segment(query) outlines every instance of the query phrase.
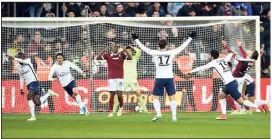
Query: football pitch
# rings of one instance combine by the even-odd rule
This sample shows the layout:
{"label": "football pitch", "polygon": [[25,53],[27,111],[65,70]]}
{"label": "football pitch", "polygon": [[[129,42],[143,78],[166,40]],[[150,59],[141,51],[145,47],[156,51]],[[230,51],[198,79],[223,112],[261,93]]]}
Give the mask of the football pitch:
{"label": "football pitch", "polygon": [[248,115],[228,116],[228,120],[222,121],[215,120],[215,117],[219,115],[219,113],[212,113],[178,113],[178,122],[171,122],[171,113],[163,113],[163,119],[156,122],[151,122],[151,120],[155,114],[134,113],[124,114],[120,117],[115,116],[110,118],[107,117],[107,114],[90,114],[89,116],[72,114],[43,114],[37,115],[37,121],[33,122],[27,122],[26,120],[31,115],[2,114],[2,137],[5,138],[110,138],[168,138],[218,138],[222,137],[227,138],[270,138],[270,114],[256,113],[252,115]]}

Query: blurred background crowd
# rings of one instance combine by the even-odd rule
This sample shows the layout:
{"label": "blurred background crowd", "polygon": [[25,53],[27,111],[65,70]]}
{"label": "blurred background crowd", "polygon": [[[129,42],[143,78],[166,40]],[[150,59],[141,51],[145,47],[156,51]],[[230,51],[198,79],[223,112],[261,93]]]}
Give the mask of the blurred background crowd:
{"label": "blurred background crowd", "polygon": [[[71,2],[67,3],[63,2],[42,3],[20,2],[4,2],[2,5],[2,17],[163,17],[168,16],[166,17],[204,16],[260,16],[261,20],[260,28],[261,38],[261,60],[262,76],[266,77],[270,75],[270,18],[271,20],[270,11],[270,3],[260,2],[238,2],[198,3],[178,2],[174,3],[166,2],[159,2],[149,3],[145,2],[139,3],[132,2],[126,3],[78,2],[77,3]],[[18,34],[14,29],[9,29],[9,35],[4,35],[10,44],[3,47],[4,51],[9,54],[11,53],[15,54],[18,47],[24,46],[23,49],[28,53],[36,53],[40,58],[45,59],[52,53],[61,49],[68,57],[73,56],[72,60],[78,61],[82,60],[82,56],[85,56],[87,44],[89,41],[95,45],[95,41],[100,39],[96,39],[88,38],[86,26],[81,27],[67,28],[65,32],[60,29],[56,31],[52,30],[48,31],[42,30],[30,30],[32,31],[21,29]],[[107,39],[116,37],[117,31],[119,29],[110,29],[109,26],[106,34]],[[155,36],[154,40],[157,40],[156,35],[167,37],[171,35],[166,31],[160,31],[153,33]],[[63,39],[57,34],[67,34],[67,32],[78,32],[77,35],[70,35],[69,38]],[[127,32],[121,32],[122,40],[126,40],[129,33]],[[220,27],[212,27],[218,30],[219,34],[224,34],[220,31]],[[75,49],[71,51],[71,43]],[[176,36],[173,29],[172,36]],[[180,44],[173,44],[173,47],[175,47]],[[93,49],[91,53],[96,53]],[[96,36],[101,36],[100,34],[96,34]],[[152,37],[152,33],[148,34]],[[36,47],[41,45],[44,47]],[[102,28],[101,26],[96,28]],[[12,36],[11,38],[12,34],[17,34]]]}

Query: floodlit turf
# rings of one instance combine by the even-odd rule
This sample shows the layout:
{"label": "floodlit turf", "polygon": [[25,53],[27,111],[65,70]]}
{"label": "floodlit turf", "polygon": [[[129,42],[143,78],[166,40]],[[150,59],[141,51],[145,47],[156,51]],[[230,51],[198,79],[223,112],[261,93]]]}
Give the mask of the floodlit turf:
{"label": "floodlit turf", "polygon": [[171,113],[164,113],[162,120],[155,122],[150,122],[154,115],[154,114],[133,113],[131,114],[125,114],[120,117],[115,116],[108,119],[107,114],[92,114],[88,116],[74,115],[67,114],[61,115],[53,114],[55,115],[37,115],[37,121],[33,122],[27,122],[26,120],[30,115],[10,115],[6,114],[2,115],[2,137],[5,138],[79,138],[109,137],[136,138],[142,137],[146,138],[151,137],[163,138],[168,137],[174,137],[187,138],[191,137],[198,138],[203,137],[208,138],[225,137],[265,138],[269,138],[270,127],[269,129],[270,121],[270,114],[256,113],[252,115],[228,116],[228,120],[224,121],[216,121],[215,118],[219,113],[178,113],[178,121],[174,123],[171,120]]}

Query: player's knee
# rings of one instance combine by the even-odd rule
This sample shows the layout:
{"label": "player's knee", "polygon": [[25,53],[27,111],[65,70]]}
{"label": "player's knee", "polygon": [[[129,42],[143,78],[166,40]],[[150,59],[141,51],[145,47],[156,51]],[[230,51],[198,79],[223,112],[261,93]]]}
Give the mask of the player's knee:
{"label": "player's knee", "polygon": [[33,92],[29,92],[27,96],[27,100],[32,100],[34,96],[34,93]]}
{"label": "player's knee", "polygon": [[225,99],[226,98],[226,94],[222,92],[221,91],[218,95],[218,98],[221,99]]}
{"label": "player's knee", "polygon": [[78,95],[79,94],[74,92],[72,95],[72,97],[74,97]]}
{"label": "player's knee", "polygon": [[244,101],[245,100],[241,97],[237,99],[235,99],[237,103],[240,103],[238,104],[243,105]]}
{"label": "player's knee", "polygon": [[41,103],[39,95],[35,95],[33,98],[33,102],[37,105],[35,106],[40,106],[41,104]]}
{"label": "player's knee", "polygon": [[169,95],[169,100],[172,101],[176,100],[175,99],[175,94],[170,96]]}

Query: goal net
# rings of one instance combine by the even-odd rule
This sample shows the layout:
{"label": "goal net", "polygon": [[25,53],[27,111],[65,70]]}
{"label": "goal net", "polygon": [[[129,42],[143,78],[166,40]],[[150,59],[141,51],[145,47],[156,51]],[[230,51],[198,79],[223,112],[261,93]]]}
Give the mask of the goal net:
{"label": "goal net", "polygon": [[[175,83],[177,92],[176,97],[179,112],[186,112],[195,111],[200,112],[215,111],[219,110],[218,98],[217,96],[221,87],[223,87],[223,83],[217,74],[211,70],[197,73],[195,77],[187,78],[177,73],[181,72],[184,74],[193,68],[201,66],[209,62],[209,52],[214,49],[219,51],[221,56],[227,55],[221,42],[223,37],[227,42],[231,49],[240,55],[239,50],[235,43],[237,39],[241,40],[244,48],[248,50],[253,47],[259,50],[259,19],[256,17],[217,17],[177,18],[167,17],[165,18],[3,18],[1,35],[2,45],[2,113],[28,113],[28,109],[26,97],[27,93],[23,95],[20,94],[19,80],[19,76],[16,70],[17,61],[10,61],[6,56],[7,54],[14,56],[21,51],[27,54],[33,64],[40,81],[40,92],[42,96],[49,88],[60,95],[57,97],[51,97],[41,106],[36,108],[36,112],[47,113],[79,113],[79,108],[75,101],[67,94],[58,81],[51,82],[47,81],[49,71],[55,60],[55,54],[62,51],[66,60],[69,60],[87,72],[87,77],[83,78],[80,74],[72,70],[72,73],[76,80],[79,92],[83,100],[90,112],[108,112],[109,93],[107,89],[107,65],[105,61],[96,61],[94,59],[100,51],[109,46],[109,42],[116,42],[121,45],[137,47],[135,43],[131,39],[130,35],[133,31],[139,35],[139,40],[147,47],[151,49],[158,49],[158,40],[165,39],[168,41],[168,49],[173,49],[181,45],[187,39],[189,31],[197,31],[197,36],[186,49],[179,53],[174,60]],[[155,72],[155,67],[152,61],[152,57],[143,51],[137,65],[138,77],[138,82],[148,110],[152,112],[154,109],[152,103],[152,92],[154,84]],[[124,95],[124,110],[127,112],[134,112],[137,105],[138,107],[137,98],[130,90],[125,90]],[[258,59],[255,68],[250,69],[250,75],[255,78],[257,86],[256,91],[256,98],[260,99],[260,63]],[[162,111],[169,112],[169,101],[166,94],[161,100]]]}

